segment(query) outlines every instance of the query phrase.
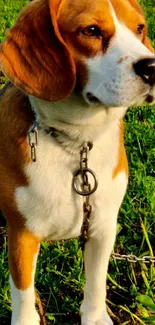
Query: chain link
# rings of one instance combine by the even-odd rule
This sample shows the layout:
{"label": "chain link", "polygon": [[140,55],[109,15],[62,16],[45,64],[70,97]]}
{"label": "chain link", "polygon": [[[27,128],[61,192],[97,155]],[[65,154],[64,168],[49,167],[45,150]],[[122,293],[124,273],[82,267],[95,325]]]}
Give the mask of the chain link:
{"label": "chain link", "polygon": [[155,263],[155,257],[149,256],[138,257],[132,254],[127,255],[123,255],[115,253],[112,253],[111,256],[111,258],[115,260],[126,261],[131,263],[135,263],[140,262],[147,264],[151,264]]}
{"label": "chain link", "polygon": [[38,130],[36,126],[32,131],[30,131],[28,135],[29,139],[29,144],[31,148],[31,158],[33,162],[36,162],[36,148],[38,144]]}
{"label": "chain link", "polygon": [[[81,230],[81,234],[80,239],[82,247],[83,251],[84,250],[84,246],[86,242],[87,242],[89,237],[88,235],[89,227],[89,223],[92,210],[92,207],[89,200],[89,195],[85,195],[87,196],[84,196],[83,209],[83,224]],[[91,186],[88,180],[88,176],[86,172],[86,171],[88,168],[88,155],[89,149],[88,145],[85,145],[81,151],[80,154],[80,166],[82,182],[81,186],[82,190],[82,191],[87,193],[90,192],[91,188]]]}

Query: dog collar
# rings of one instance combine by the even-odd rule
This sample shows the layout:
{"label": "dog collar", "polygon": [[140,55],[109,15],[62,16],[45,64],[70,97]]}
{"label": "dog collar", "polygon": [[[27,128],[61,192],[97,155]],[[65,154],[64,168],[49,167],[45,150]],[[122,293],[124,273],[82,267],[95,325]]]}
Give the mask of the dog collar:
{"label": "dog collar", "polygon": [[39,120],[36,112],[33,106],[30,104],[31,109],[34,116],[34,122],[32,126],[30,127],[29,132],[30,134],[30,132],[34,132],[34,130],[38,127],[39,123]]}

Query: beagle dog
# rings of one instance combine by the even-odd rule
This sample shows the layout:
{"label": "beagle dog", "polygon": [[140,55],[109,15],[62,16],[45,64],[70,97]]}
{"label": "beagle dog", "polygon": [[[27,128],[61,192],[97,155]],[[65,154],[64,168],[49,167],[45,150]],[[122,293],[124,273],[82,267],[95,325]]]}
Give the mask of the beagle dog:
{"label": "beagle dog", "polygon": [[[79,167],[80,151],[84,144],[91,141],[93,148],[88,154],[89,168],[96,173],[98,180],[98,189],[89,197],[92,208],[89,226],[89,239],[86,244],[84,254],[86,278],[83,301],[80,309],[82,325],[112,325],[113,323],[106,311],[106,277],[110,253],[114,244],[118,212],[126,190],[128,178],[128,165],[124,147],[122,119],[128,106],[141,104],[145,101],[151,103],[155,102],[155,56],[147,35],[146,23],[140,5],[134,0],[34,0],[27,5],[12,28],[8,31],[7,36],[0,48],[0,59],[2,70],[11,82],[2,93],[0,108],[0,207],[7,221],[10,279],[12,302],[12,325],[39,325],[39,318],[35,306],[34,278],[40,242],[45,239],[58,240],[79,237],[83,221],[83,198],[73,190],[73,174]],[[37,162],[32,162],[28,136],[37,121],[39,131],[39,143],[37,147]],[[55,132],[48,132],[49,128]],[[93,180],[89,180],[92,186]]]}

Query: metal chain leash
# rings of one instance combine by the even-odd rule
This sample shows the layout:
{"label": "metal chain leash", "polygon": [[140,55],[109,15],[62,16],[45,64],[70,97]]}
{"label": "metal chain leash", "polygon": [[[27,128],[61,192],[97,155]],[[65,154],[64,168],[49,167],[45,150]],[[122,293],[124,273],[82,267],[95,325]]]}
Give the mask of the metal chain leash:
{"label": "metal chain leash", "polygon": [[[88,167],[88,153],[92,148],[92,144],[90,143],[85,143],[80,153],[80,169],[77,170],[74,175],[73,180],[73,186],[76,192],[80,195],[84,197],[83,204],[83,224],[81,230],[80,243],[81,241],[82,250],[84,250],[84,246],[87,241],[88,241],[89,237],[89,223],[92,210],[92,207],[90,203],[90,195],[94,193],[97,189],[98,185],[97,179],[95,173],[89,168]],[[94,180],[94,185],[92,189],[90,184],[88,178],[91,174]],[[81,180],[80,189],[79,189],[77,184],[78,182],[78,176],[81,176]]]}
{"label": "metal chain leash", "polygon": [[111,259],[122,261],[126,261],[131,263],[135,263],[140,262],[147,264],[151,264],[155,263],[155,257],[149,256],[138,257],[132,254],[127,255],[123,255],[115,253],[112,253],[111,255]]}

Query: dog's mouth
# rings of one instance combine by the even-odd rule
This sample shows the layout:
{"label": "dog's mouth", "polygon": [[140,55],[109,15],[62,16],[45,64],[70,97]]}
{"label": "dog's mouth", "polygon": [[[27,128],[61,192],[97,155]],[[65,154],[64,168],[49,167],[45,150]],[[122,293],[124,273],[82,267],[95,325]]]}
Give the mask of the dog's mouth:
{"label": "dog's mouth", "polygon": [[93,96],[95,95],[90,92],[87,92],[86,95],[86,100],[91,104],[104,104],[95,96]]}
{"label": "dog's mouth", "polygon": [[127,101],[121,103],[121,101],[120,100],[118,105],[118,99],[117,97],[115,102],[114,98],[109,97],[109,101],[110,99],[110,98],[114,100],[112,101],[114,102],[110,103],[98,98],[98,96],[92,92],[90,91],[85,92],[87,93],[83,93],[83,96],[86,102],[91,106],[101,106],[101,105],[105,107],[119,107],[123,106],[126,107],[133,106],[137,106],[145,103],[149,104],[153,104],[155,101],[154,91],[154,87],[149,87],[149,89],[144,88],[142,89],[141,90],[141,96],[139,93],[139,96],[135,96],[135,98],[131,99],[131,104],[129,99],[128,103]]}
{"label": "dog's mouth", "polygon": [[[98,99],[93,93],[89,92],[86,93],[86,97],[85,97],[87,102],[90,104],[100,105],[102,104],[103,106],[103,102],[100,102],[102,101]],[[149,104],[153,103],[155,100],[154,96],[150,94],[147,94],[146,98],[145,96],[145,102]]]}

